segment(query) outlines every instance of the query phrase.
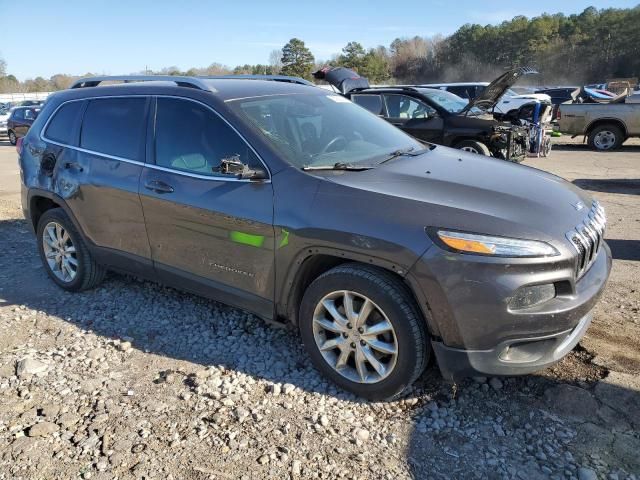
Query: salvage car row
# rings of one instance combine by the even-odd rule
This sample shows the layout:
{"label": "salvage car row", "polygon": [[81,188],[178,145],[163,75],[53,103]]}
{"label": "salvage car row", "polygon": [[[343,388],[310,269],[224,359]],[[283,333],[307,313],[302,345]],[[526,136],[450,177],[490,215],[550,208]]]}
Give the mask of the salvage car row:
{"label": "salvage car row", "polygon": [[[640,94],[629,89],[618,95],[598,87],[561,87],[539,89],[520,94],[511,89],[521,77],[538,73],[530,68],[517,68],[506,72],[490,83],[479,82],[403,85],[372,87],[365,78],[348,69],[327,67],[313,74],[318,80],[325,80],[350,100],[376,114],[420,140],[461,149],[470,152],[518,162],[529,156],[548,156],[551,149],[550,136],[552,129],[572,136],[583,136],[593,150],[610,150],[618,148],[630,137],[640,136]],[[0,109],[0,135],[7,135],[14,146],[18,138],[23,137],[39,112],[43,102],[26,101],[13,105],[3,105]],[[302,79],[289,79],[305,83]]]}

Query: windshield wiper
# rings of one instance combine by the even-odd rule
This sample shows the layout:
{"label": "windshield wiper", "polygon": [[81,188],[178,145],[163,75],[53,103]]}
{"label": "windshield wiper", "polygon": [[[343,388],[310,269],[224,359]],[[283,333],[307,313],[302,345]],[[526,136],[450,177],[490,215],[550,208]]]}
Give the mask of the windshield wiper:
{"label": "windshield wiper", "polygon": [[416,151],[414,147],[410,147],[407,149],[401,149],[391,152],[388,157],[381,161],[380,164],[382,164],[390,161],[402,156],[411,156],[409,157],[417,156],[422,154],[430,148],[427,148]]}
{"label": "windshield wiper", "polygon": [[370,169],[375,167],[369,166],[362,166],[354,165],[342,162],[336,162],[335,164],[331,165],[305,166],[301,168],[305,171],[326,170],[338,170],[357,171],[361,171]]}

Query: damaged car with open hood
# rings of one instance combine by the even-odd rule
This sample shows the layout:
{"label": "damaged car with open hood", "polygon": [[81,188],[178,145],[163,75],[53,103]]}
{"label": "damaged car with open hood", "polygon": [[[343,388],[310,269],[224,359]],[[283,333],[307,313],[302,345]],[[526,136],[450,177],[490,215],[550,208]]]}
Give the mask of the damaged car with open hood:
{"label": "damaged car with open hood", "polygon": [[530,126],[533,121],[532,115],[540,101],[528,103],[506,114],[494,112],[496,105],[510,87],[522,76],[538,72],[525,67],[517,68],[505,72],[487,86],[481,94],[469,101],[447,91],[418,85],[384,86],[370,86],[367,80],[351,70],[343,67],[326,67],[314,73],[314,78],[326,81],[355,103],[378,115],[417,139],[511,161],[522,161],[530,149]]}

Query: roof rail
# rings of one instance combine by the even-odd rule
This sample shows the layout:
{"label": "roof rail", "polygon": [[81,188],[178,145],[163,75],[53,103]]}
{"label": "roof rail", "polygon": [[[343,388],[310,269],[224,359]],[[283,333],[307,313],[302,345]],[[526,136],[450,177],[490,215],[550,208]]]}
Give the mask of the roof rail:
{"label": "roof rail", "polygon": [[72,84],[70,88],[82,88],[98,86],[100,83],[108,81],[122,81],[125,83],[133,82],[156,81],[164,81],[175,82],[177,86],[190,87],[208,91],[212,90],[198,77],[177,76],[165,75],[124,75],[122,76],[105,76],[87,77],[79,79]]}
{"label": "roof rail", "polygon": [[256,75],[245,74],[241,75],[200,76],[183,76],[161,75],[137,75],[105,76],[87,77],[76,80],[71,86],[72,89],[79,88],[94,87],[103,82],[110,81],[121,81],[125,83],[151,81],[163,81],[174,82],[178,86],[196,88],[201,90],[210,91],[212,88],[202,81],[212,79],[243,79],[266,80],[293,83],[305,85],[314,86],[312,82],[299,77],[276,75]]}
{"label": "roof rail", "polygon": [[210,76],[198,77],[195,78],[216,79],[241,79],[264,80],[277,81],[282,82],[293,83],[311,86],[315,86],[315,84],[307,80],[300,77],[280,75],[252,74],[239,74],[235,75],[232,74],[228,75]]}

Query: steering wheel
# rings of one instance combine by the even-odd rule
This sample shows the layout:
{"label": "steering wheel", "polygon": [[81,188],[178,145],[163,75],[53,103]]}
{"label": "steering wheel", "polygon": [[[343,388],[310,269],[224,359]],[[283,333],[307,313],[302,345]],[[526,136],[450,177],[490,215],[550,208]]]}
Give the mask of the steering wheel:
{"label": "steering wheel", "polygon": [[346,145],[347,141],[347,140],[344,136],[340,135],[335,137],[326,144],[319,154],[324,154],[329,152],[331,148],[341,141],[345,143]]}

